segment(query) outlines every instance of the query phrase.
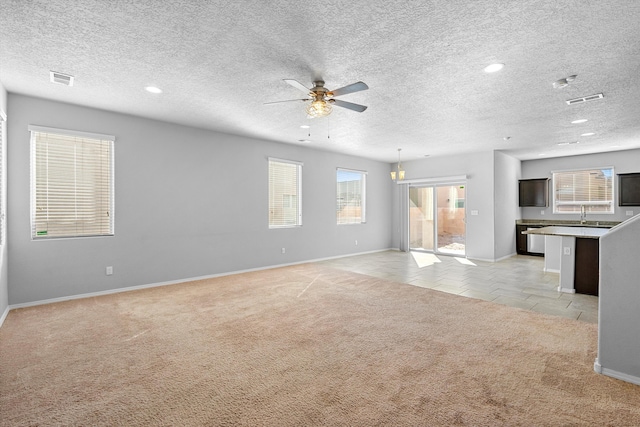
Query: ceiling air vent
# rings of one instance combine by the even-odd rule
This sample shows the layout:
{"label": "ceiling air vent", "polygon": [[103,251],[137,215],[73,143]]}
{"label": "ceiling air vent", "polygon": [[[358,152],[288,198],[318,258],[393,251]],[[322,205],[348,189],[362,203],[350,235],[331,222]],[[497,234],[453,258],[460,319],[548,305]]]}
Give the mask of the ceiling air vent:
{"label": "ceiling air vent", "polygon": [[565,101],[569,105],[570,105],[582,103],[589,101],[600,99],[601,99],[605,96],[601,93],[597,94],[596,94],[584,97],[577,98]]}
{"label": "ceiling air vent", "polygon": [[53,83],[62,84],[68,86],[73,86],[74,78],[73,76],[66,74],[58,72],[52,71],[50,71],[50,81]]}

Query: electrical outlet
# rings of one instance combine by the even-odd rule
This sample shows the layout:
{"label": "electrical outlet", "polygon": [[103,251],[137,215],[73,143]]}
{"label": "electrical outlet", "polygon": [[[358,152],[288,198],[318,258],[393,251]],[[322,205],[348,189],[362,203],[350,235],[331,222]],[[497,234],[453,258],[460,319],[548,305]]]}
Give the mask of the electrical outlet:
{"label": "electrical outlet", "polygon": [[358,240],[355,240],[355,244],[357,247],[358,243]]}
{"label": "electrical outlet", "polygon": [[113,267],[111,266],[107,266],[105,270],[107,276],[108,275],[112,275],[113,273]]}
{"label": "electrical outlet", "polygon": [[545,215],[545,211],[543,210],[541,210],[541,215]]}
{"label": "electrical outlet", "polygon": [[281,253],[284,254],[286,253],[286,249],[284,247],[281,249]]}
{"label": "electrical outlet", "polygon": [[571,248],[569,247],[564,247],[563,250],[564,255],[571,255]]}
{"label": "electrical outlet", "polygon": [[626,216],[633,216],[633,210],[627,210],[626,212]]}
{"label": "electrical outlet", "polygon": [[471,210],[471,215],[473,216],[477,216],[478,214],[478,210]]}

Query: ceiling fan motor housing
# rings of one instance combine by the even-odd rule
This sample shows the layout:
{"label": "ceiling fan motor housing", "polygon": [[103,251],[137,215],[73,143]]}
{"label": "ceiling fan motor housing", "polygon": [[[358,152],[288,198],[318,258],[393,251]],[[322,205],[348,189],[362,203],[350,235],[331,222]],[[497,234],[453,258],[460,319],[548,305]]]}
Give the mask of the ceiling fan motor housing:
{"label": "ceiling fan motor housing", "polygon": [[314,81],[314,87],[309,91],[311,91],[311,95],[314,99],[315,100],[324,100],[327,96],[331,96],[331,92],[328,91],[324,86],[325,82],[321,80],[317,80],[319,81]]}

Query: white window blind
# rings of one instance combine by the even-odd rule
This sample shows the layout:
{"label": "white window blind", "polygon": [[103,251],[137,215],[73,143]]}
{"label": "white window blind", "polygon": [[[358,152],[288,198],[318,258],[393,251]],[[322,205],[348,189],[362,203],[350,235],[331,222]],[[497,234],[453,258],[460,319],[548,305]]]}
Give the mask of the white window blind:
{"label": "white window blind", "polygon": [[302,164],[297,162],[270,158],[269,161],[269,228],[300,226],[302,224],[301,207],[301,174]]}
{"label": "white window blind", "polygon": [[612,167],[605,168],[595,168],[591,169],[553,172],[553,213],[580,213],[583,205],[586,212],[601,213],[614,213],[613,192],[614,172]]}
{"label": "white window blind", "polygon": [[366,172],[343,169],[337,169],[337,197],[336,202],[337,220],[337,224],[357,224],[365,222],[365,204]]}
{"label": "white window blind", "polygon": [[31,126],[31,195],[32,199],[31,213],[32,239],[72,237],[105,236],[114,235],[113,206],[113,149],[114,137],[106,135],[99,135]]}

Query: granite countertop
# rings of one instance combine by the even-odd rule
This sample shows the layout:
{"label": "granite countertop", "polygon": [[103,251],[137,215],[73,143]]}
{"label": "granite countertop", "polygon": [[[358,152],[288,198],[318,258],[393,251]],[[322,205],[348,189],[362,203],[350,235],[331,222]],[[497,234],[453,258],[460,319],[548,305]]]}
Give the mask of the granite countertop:
{"label": "granite countertop", "polygon": [[579,220],[553,220],[531,219],[521,219],[516,221],[516,225],[523,225],[552,226],[576,227],[607,228],[611,228],[621,223],[618,221],[587,221],[581,224]]}
{"label": "granite countertop", "polygon": [[565,236],[585,238],[593,238],[597,239],[609,231],[607,228],[588,227],[580,226],[582,227],[570,226],[546,226],[548,227],[537,228],[521,232],[524,234],[549,235],[556,236]]}

